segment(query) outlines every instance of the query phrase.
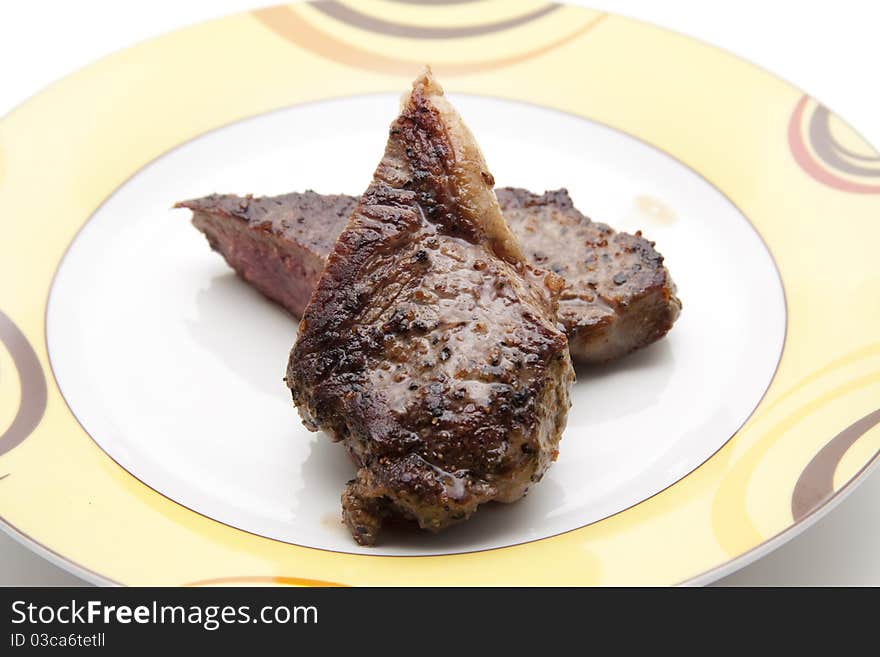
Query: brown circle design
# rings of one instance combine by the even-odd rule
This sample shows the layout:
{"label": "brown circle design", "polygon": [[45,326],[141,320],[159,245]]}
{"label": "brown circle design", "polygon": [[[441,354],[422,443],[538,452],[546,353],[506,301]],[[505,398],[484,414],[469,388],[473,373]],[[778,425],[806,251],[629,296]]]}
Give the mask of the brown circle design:
{"label": "brown circle design", "polygon": [[4,455],[23,442],[38,425],[44,414],[47,402],[47,386],[45,376],[37,355],[25,336],[5,313],[0,310],[0,340],[9,352],[17,369],[21,391],[19,407],[12,422],[0,438],[0,456]]}
{"label": "brown circle design", "polygon": [[796,162],[806,173],[819,182],[836,189],[852,193],[867,194],[880,194],[880,155],[855,153],[837,142],[830,129],[831,112],[823,105],[811,102],[810,96],[804,95],[795,106],[788,124],[788,140],[790,150]]}
{"label": "brown circle design", "polygon": [[[370,51],[324,31],[309,22],[294,7],[280,5],[252,11],[252,16],[277,35],[289,42],[326,59],[358,69],[389,74],[411,76],[426,63],[420,59],[409,59]],[[527,51],[510,53],[493,59],[459,62],[431,62],[433,70],[440,76],[464,75],[499,69],[540,56],[580,37],[599,25],[608,15],[599,14],[580,26],[575,26],[571,32]],[[406,32],[397,35],[413,36],[412,30],[431,30],[435,36],[429,37],[419,33],[422,38],[457,38],[471,35],[470,29],[492,31],[502,30],[533,21],[559,8],[561,5],[552,4],[529,14],[508,21],[485,25],[453,28],[424,28],[413,26],[405,26],[360,15],[353,17],[349,8],[345,7],[346,20],[334,17],[341,22],[376,31],[378,20],[385,30],[402,30]],[[339,3],[322,1],[305,4],[326,14],[336,11],[331,7],[344,7]],[[364,18],[369,18],[371,22],[365,23]]]}
{"label": "brown circle design", "polygon": [[389,0],[398,4],[417,5],[449,5],[468,4],[481,1],[482,0]]}
{"label": "brown circle design", "polygon": [[837,467],[850,447],[871,429],[880,423],[880,408],[855,422],[839,433],[820,450],[807,465],[799,477],[792,494],[791,509],[794,520],[799,521],[824,504],[834,493],[833,479]]}
{"label": "brown circle design", "polygon": [[393,22],[359,12],[336,0],[322,0],[309,3],[316,10],[343,23],[378,34],[421,39],[445,39],[478,36],[498,32],[525,24],[559,9],[562,5],[550,4],[523,15],[492,23],[453,27],[422,26]]}

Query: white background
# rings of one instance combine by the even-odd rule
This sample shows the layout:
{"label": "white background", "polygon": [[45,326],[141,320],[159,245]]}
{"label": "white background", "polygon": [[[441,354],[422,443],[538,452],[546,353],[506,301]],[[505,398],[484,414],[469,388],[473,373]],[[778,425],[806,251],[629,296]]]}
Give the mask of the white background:
{"label": "white background", "polygon": [[[834,3],[759,2],[752,0],[710,3],[691,0],[594,2],[583,4],[649,21],[713,43],[762,66],[811,93],[859,130],[872,144],[880,145],[880,87],[875,64],[880,61],[880,5],[856,0],[839,0]],[[0,116],[48,84],[94,60],[133,43],[194,22],[267,4],[258,0],[47,1],[3,0],[0,4]],[[851,584],[880,585],[880,471],[876,472],[832,513],[797,538],[766,557],[721,582],[730,585],[766,585]],[[0,585],[76,585],[82,582],[27,551],[0,533]]]}

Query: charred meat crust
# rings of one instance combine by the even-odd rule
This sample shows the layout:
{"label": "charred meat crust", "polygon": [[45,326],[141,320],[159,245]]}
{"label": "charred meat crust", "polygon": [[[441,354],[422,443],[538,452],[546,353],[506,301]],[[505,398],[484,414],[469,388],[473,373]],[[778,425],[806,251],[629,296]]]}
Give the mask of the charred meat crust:
{"label": "charred meat crust", "polygon": [[220,253],[239,276],[271,300],[279,304],[297,317],[301,317],[325,264],[328,255],[357,203],[357,198],[345,195],[323,195],[307,191],[279,196],[256,198],[249,196],[213,195],[179,203],[174,207],[184,207],[193,211],[193,223],[206,237],[213,250]]}
{"label": "charred meat crust", "polygon": [[[653,243],[641,236],[616,232],[605,224],[593,222],[576,209],[565,189],[536,194],[520,188],[499,188],[495,191],[506,222],[521,243],[527,262],[561,275],[566,283],[559,302],[559,319],[568,334],[572,357],[580,362],[599,363],[613,360],[662,338],[671,328],[682,309],[672,279]],[[194,210],[194,223],[244,280],[300,318],[336,239],[357,204],[357,197],[341,195],[322,195],[309,191],[276,197],[256,198],[215,195],[177,205]]]}
{"label": "charred meat crust", "polygon": [[634,235],[616,232],[606,224],[591,221],[575,208],[565,189],[537,195],[523,189],[508,189],[497,195],[506,220],[520,240],[527,259],[536,266],[555,272],[565,280],[565,286],[559,300],[558,316],[568,335],[572,357],[580,362],[599,363],[619,358],[664,336],[680,314],[681,303],[676,294],[676,288],[665,266],[663,256],[638,232]]}
{"label": "charred meat crust", "polygon": [[554,276],[531,268],[517,260],[517,251],[486,180],[485,167],[475,143],[442,99],[442,93],[429,77],[420,79],[391,129],[385,156],[333,249],[302,320],[298,339],[290,355],[287,382],[306,425],[343,442],[361,468],[343,494],[343,515],[358,543],[371,544],[389,517],[412,519],[425,529],[437,531],[471,516],[479,505],[491,500],[514,501],[539,479],[555,456],[569,405],[569,391],[573,376],[565,334],[556,327],[553,312]]}

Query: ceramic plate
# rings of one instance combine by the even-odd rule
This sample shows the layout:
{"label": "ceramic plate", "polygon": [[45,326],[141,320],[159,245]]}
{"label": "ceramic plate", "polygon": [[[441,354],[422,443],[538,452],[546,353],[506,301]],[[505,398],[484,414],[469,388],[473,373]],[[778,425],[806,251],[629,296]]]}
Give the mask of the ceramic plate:
{"label": "ceramic plate", "polygon": [[[176,585],[217,583],[362,584],[663,584],[707,582],[749,561],[803,529],[859,482],[880,450],[880,320],[875,246],[880,236],[880,157],[853,130],[816,100],[756,67],[697,41],[622,17],[544,2],[323,2],[266,8],[187,28],[115,54],[49,87],[0,121],[0,204],[6,224],[0,251],[0,508],[6,529],[43,554],[96,583]],[[357,194],[364,189],[379,158],[398,99],[423,64],[429,62],[479,141],[498,184],[541,190],[567,187],[582,211],[623,231],[643,230],[665,256],[684,303],[682,317],[665,340],[609,366],[580,369],[558,463],[522,502],[483,508],[472,520],[439,536],[393,530],[373,549],[356,546],[340,522],[339,493],[353,470],[344,450],[302,427],[281,380],[297,323],[234,276],[172,203],[213,192],[275,194],[304,189]]]}

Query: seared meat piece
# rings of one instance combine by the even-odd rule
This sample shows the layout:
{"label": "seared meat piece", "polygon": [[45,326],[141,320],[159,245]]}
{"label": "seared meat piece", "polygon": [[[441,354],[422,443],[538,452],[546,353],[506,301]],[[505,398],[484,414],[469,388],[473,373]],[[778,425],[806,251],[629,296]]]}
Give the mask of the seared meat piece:
{"label": "seared meat piece", "polygon": [[581,362],[598,363],[615,359],[658,340],[670,330],[681,309],[675,286],[663,262],[663,258],[641,234],[618,233],[605,224],[591,221],[575,208],[566,190],[548,192],[539,196],[522,189],[507,189],[497,195],[506,221],[521,243],[527,260],[536,266],[553,271],[564,278],[565,286],[558,303],[558,318],[567,331],[572,358]]}
{"label": "seared meat piece", "polygon": [[[500,188],[495,191],[505,219],[520,242],[527,260],[540,267],[550,269],[566,279],[559,305],[559,320],[567,330],[572,357],[579,361],[596,363],[612,360],[664,337],[678,316],[682,305],[675,295],[675,287],[659,253],[639,234],[617,233],[604,224],[593,222],[577,210],[565,189],[537,195],[522,189]],[[322,195],[309,191],[262,198],[214,195],[177,204],[194,210],[193,223],[206,235],[210,243],[242,277],[269,298],[300,318],[333,244],[357,204],[356,196]]]}
{"label": "seared meat piece", "polygon": [[268,298],[278,303],[296,316],[301,317],[313,290],[322,273],[327,257],[357,204],[357,197],[342,195],[322,195],[308,191],[279,196],[258,198],[229,195],[214,195],[178,203],[174,207],[185,207],[193,210],[193,224],[205,234],[211,247],[225,258],[227,262],[240,276]]}
{"label": "seared meat piece", "polygon": [[416,520],[421,527],[435,532],[471,516],[480,505],[491,500],[511,502],[521,497],[554,460],[569,406],[569,391],[574,377],[565,336],[555,323],[554,298],[563,284],[559,277],[524,264],[519,245],[503,220],[481,151],[428,71],[416,80],[391,128],[384,157],[336,243],[300,323],[298,339],[290,355],[287,382],[306,425],[344,443],[359,465],[356,478],[349,482],[342,497],[344,519],[358,543],[373,544],[384,522],[392,517]]}

